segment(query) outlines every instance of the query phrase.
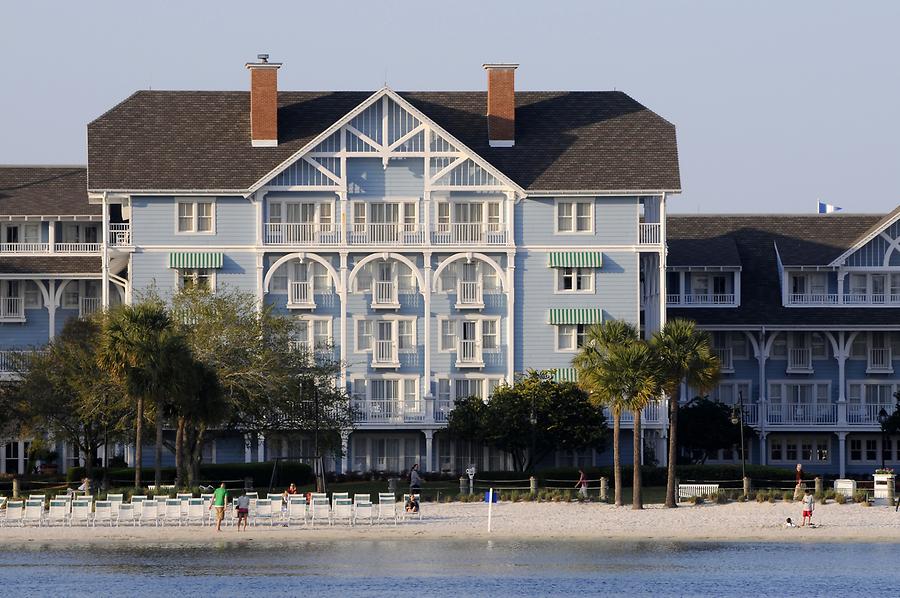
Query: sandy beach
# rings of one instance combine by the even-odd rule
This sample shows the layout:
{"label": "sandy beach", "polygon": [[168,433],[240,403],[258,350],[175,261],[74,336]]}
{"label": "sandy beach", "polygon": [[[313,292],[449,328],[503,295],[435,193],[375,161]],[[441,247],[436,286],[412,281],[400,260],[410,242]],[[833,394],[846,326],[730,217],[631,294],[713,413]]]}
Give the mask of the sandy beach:
{"label": "sandy beach", "polygon": [[673,510],[651,505],[641,511],[598,504],[556,503],[502,503],[494,505],[491,534],[487,530],[487,505],[478,503],[424,504],[423,520],[406,520],[397,525],[385,523],[310,527],[252,526],[248,532],[238,532],[230,526],[218,534],[213,527],[98,527],[89,529],[74,527],[0,527],[0,540],[7,546],[23,543],[42,542],[81,544],[204,544],[236,541],[270,543],[325,540],[450,539],[492,538],[502,540],[572,539],[583,540],[722,542],[735,541],[796,542],[900,542],[900,515],[887,506],[864,507],[856,504],[817,505],[814,517],[817,528],[783,528],[785,517],[800,521],[800,504],[734,503],[723,505],[685,505]]}

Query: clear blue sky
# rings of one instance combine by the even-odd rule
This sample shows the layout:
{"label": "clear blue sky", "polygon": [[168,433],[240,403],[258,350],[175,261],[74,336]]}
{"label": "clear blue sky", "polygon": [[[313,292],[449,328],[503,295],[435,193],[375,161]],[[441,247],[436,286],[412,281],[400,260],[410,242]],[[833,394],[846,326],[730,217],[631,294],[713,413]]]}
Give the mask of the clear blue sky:
{"label": "clear blue sky", "polygon": [[261,51],[284,63],[279,81],[281,89],[377,89],[385,80],[394,89],[456,90],[485,88],[484,61],[519,61],[517,85],[520,89],[620,89],[677,124],[684,193],[669,204],[677,212],[811,212],[817,197],[856,212],[888,211],[900,201],[900,2],[754,2],[700,1],[490,2],[486,0],[325,2],[9,2],[0,9],[2,70],[0,101],[0,163],[85,163],[85,124],[137,89],[247,89],[249,76],[242,65]]}

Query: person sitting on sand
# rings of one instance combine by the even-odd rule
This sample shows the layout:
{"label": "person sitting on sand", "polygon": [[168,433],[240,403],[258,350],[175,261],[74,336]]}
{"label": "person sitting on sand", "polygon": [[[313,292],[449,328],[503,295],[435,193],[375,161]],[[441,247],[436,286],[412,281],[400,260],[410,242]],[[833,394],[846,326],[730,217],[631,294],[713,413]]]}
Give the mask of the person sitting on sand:
{"label": "person sitting on sand", "polygon": [[784,527],[789,528],[793,528],[797,526],[792,522],[792,520],[789,516],[784,523]]}
{"label": "person sitting on sand", "polygon": [[408,513],[419,513],[419,501],[417,495],[413,494],[409,494],[408,499],[405,506],[405,511]]}
{"label": "person sitting on sand", "polygon": [[802,500],[803,507],[802,514],[802,520],[801,527],[807,525],[808,522],[811,526],[812,524],[811,518],[814,510],[815,498],[811,491],[807,489]]}

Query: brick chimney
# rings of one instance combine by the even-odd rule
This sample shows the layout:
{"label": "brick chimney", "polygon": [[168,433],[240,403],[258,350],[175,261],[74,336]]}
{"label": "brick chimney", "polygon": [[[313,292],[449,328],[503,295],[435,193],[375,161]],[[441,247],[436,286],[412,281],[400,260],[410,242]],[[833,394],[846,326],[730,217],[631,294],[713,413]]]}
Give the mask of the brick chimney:
{"label": "brick chimney", "polygon": [[258,54],[258,62],[245,64],[251,72],[250,107],[251,143],[253,147],[274,147],[278,145],[277,101],[277,71],[282,63],[268,63],[268,54]]}
{"label": "brick chimney", "polygon": [[499,63],[490,63],[482,65],[488,74],[487,108],[489,146],[494,147],[513,147],[515,140],[515,71],[519,64]]}

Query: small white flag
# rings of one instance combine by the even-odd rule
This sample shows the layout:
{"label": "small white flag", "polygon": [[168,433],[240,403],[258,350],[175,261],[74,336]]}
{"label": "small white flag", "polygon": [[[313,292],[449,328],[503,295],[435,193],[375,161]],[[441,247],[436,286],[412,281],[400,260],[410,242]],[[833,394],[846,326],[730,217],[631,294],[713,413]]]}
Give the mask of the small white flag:
{"label": "small white flag", "polygon": [[818,214],[827,214],[843,210],[842,208],[831,204],[818,201],[817,208]]}

